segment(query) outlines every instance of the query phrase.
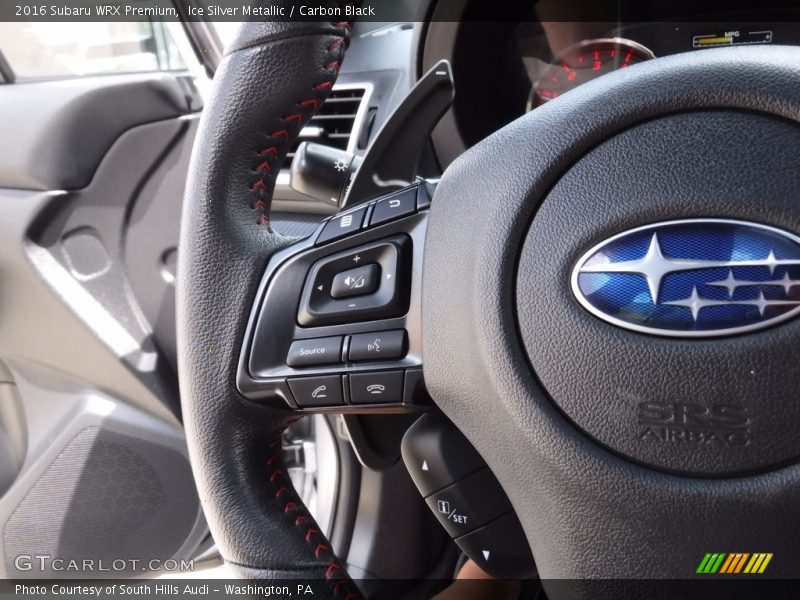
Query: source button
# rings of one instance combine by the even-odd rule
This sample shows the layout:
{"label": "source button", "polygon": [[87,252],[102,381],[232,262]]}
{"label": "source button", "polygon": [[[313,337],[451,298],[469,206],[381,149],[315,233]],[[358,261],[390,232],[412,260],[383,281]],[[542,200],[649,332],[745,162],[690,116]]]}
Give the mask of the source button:
{"label": "source button", "polygon": [[301,367],[318,365],[339,363],[341,360],[341,352],[343,339],[342,336],[298,340],[293,342],[289,350],[287,358],[287,364],[291,367]]}

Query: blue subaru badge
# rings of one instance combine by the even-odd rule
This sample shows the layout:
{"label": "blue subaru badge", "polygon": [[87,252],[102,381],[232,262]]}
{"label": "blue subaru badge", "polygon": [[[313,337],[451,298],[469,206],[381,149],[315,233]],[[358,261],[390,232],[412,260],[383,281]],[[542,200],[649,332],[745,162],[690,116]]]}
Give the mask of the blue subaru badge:
{"label": "blue subaru badge", "polygon": [[653,224],[621,233],[595,246],[579,259],[572,273],[572,290],[579,302],[589,311],[605,321],[630,330],[657,335],[681,337],[706,337],[738,334],[763,328],[797,315],[800,310],[800,238],[792,234],[761,224],[721,219],[691,219]]}

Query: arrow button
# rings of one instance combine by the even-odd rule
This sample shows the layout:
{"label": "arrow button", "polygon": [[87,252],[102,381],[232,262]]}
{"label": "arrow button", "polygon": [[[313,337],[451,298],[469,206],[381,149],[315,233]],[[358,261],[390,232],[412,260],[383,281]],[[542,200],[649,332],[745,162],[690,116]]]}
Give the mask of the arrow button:
{"label": "arrow button", "polygon": [[456,539],[457,543],[468,556],[477,563],[480,568],[495,577],[507,579],[522,579],[531,577],[536,574],[536,567],[530,549],[519,520],[513,512],[508,512],[503,516],[471,532]]}

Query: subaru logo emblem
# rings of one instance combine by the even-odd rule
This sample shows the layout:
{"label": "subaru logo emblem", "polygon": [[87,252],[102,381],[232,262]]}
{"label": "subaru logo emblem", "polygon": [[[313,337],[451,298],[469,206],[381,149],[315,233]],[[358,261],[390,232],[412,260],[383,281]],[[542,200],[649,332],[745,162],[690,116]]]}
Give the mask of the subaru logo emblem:
{"label": "subaru logo emblem", "polygon": [[691,219],[652,224],[618,234],[592,248],[579,259],[572,273],[571,282],[574,295],[589,312],[610,323],[634,331],[656,335],[680,337],[704,337],[730,335],[758,330],[793,317],[800,312],[800,237],[774,228],[754,223],[720,219]]}

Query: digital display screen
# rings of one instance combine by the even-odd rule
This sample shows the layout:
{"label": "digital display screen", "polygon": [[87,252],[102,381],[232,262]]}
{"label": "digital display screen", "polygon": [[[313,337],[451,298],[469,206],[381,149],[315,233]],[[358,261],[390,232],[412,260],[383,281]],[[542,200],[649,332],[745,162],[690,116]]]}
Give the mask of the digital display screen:
{"label": "digital display screen", "polygon": [[752,31],[730,30],[728,31],[718,32],[693,36],[693,47],[698,48],[747,44],[762,44],[771,43],[773,38],[773,32],[770,30],[758,30]]}

